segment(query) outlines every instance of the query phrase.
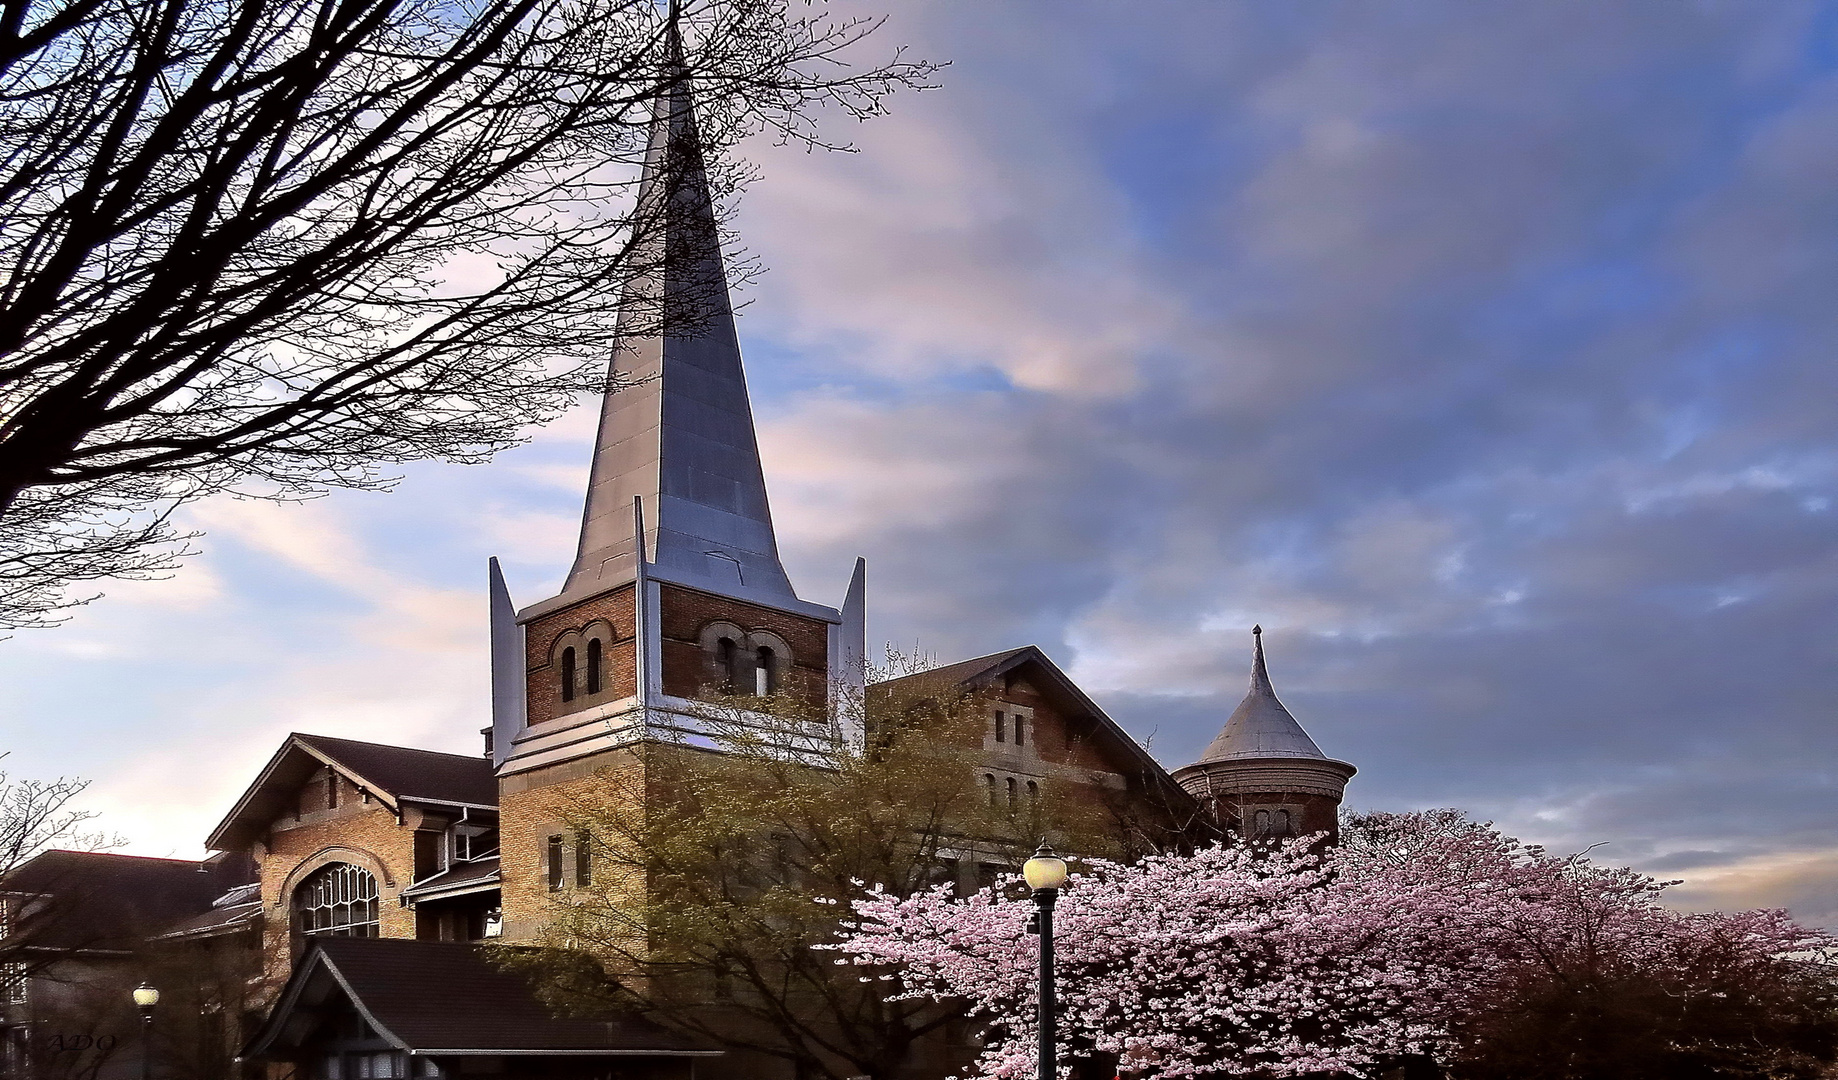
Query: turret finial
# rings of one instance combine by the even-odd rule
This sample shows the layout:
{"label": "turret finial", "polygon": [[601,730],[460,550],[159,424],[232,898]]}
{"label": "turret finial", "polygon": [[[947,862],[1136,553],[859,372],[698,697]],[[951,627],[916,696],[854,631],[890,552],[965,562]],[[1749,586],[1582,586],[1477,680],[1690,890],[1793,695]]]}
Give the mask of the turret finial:
{"label": "turret finial", "polygon": [[1251,691],[1275,697],[1268,675],[1261,637],[1262,631],[1260,624],[1253,627],[1254,643],[1254,654],[1250,682]]}

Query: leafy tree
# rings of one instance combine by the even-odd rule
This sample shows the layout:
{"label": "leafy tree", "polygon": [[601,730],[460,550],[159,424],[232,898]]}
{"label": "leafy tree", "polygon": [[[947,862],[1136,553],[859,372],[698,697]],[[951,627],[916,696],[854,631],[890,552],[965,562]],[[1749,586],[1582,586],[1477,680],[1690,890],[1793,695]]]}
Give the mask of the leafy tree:
{"label": "leafy tree", "polygon": [[[1098,862],[1076,877],[1058,903],[1065,1054],[1112,1054],[1126,1072],[1156,1076],[1372,1076],[1434,1058],[1462,1077],[1606,1080],[1610,1077],[1812,1077],[1838,1059],[1829,970],[1818,964],[1832,942],[1775,911],[1691,915],[1660,906],[1664,883],[1576,856],[1556,858],[1452,811],[1351,818],[1341,847],[1317,856],[1305,838],[1265,849],[1215,847],[1189,855],[1154,856],[1132,866]],[[862,923],[841,947],[860,967],[899,977],[897,1000],[960,1001],[991,1024],[994,1037],[979,1066],[987,1075],[1032,1076],[1035,944],[1023,931],[1030,904],[996,888],[961,900],[936,889],[903,897],[884,891],[856,904]]]}
{"label": "leafy tree", "polygon": [[178,539],[167,518],[179,503],[225,490],[281,498],[387,483],[381,466],[424,459],[480,461],[563,409],[577,392],[607,388],[606,361],[624,337],[700,320],[726,301],[716,288],[665,311],[638,288],[620,309],[621,286],[691,265],[700,255],[659,241],[681,199],[633,199],[654,105],[687,79],[701,115],[700,149],[659,165],[680,170],[703,158],[716,167],[711,198],[732,196],[743,173],[722,166],[737,139],[763,129],[816,146],[813,106],[867,118],[896,86],[923,84],[932,66],[895,57],[883,66],[849,67],[844,58],[876,25],[776,0],[518,0],[7,0],[0,5],[0,627],[53,623],[72,583],[155,573],[174,564]]}
{"label": "leafy tree", "polygon": [[592,885],[559,894],[536,953],[505,949],[508,961],[537,971],[555,1003],[574,1009],[629,1007],[726,1046],[788,1061],[801,1076],[894,1076],[927,1040],[940,1047],[961,1014],[956,1005],[892,998],[818,945],[837,941],[853,901],[871,888],[903,896],[935,885],[947,891],[990,864],[1018,865],[1042,833],[1087,848],[1116,841],[1088,830],[1105,824],[1050,786],[1033,806],[996,807],[975,779],[988,702],[977,692],[923,682],[884,684],[864,701],[815,702],[791,696],[726,698],[705,706],[706,748],[668,743],[648,750],[642,770],[604,771],[593,795],[573,798],[562,811],[570,828],[592,846]]}

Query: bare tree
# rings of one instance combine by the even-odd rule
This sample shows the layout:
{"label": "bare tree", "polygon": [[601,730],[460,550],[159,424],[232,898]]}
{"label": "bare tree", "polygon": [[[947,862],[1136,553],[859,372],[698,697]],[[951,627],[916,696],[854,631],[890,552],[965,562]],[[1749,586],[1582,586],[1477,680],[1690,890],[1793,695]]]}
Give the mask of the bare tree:
{"label": "bare tree", "polygon": [[725,206],[744,176],[729,154],[740,137],[765,130],[818,147],[817,109],[868,118],[896,87],[922,85],[934,67],[895,55],[882,66],[850,68],[844,56],[879,24],[768,0],[591,0],[0,0],[0,621],[0,627],[54,623],[72,582],[158,573],[183,552],[166,516],[183,501],[226,490],[277,498],[389,483],[383,465],[426,459],[481,461],[588,390],[607,388],[606,361],[620,339],[700,314],[619,306],[621,286],[693,257],[658,239],[680,200],[633,198],[656,101],[692,84],[701,120],[698,157],[714,166],[711,190],[691,193]]}
{"label": "bare tree", "polygon": [[67,933],[70,920],[69,905],[51,901],[59,882],[41,878],[25,882],[21,871],[40,854],[56,846],[81,851],[103,850],[119,843],[114,837],[88,831],[85,826],[96,816],[91,812],[72,808],[71,804],[89,782],[65,777],[50,781],[18,780],[0,772],[0,975],[15,979],[27,976],[49,961],[39,947],[47,938]]}

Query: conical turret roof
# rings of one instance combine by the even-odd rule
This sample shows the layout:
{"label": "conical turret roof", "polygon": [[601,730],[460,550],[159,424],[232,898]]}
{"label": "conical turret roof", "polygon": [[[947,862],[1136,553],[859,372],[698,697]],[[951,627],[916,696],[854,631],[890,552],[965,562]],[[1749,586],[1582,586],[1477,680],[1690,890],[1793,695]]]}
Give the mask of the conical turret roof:
{"label": "conical turret roof", "polygon": [[1253,627],[1254,651],[1249,692],[1232,713],[1221,731],[1208,746],[1195,764],[1253,759],[1284,758],[1328,759],[1276,696],[1269,678],[1261,638],[1261,626]]}

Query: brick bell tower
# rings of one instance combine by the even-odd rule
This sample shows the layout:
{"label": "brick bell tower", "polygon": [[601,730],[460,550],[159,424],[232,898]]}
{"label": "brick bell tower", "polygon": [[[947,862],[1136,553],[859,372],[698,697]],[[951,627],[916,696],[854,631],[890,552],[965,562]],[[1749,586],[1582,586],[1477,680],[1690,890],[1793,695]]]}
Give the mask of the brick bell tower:
{"label": "brick bell tower", "polygon": [[516,611],[494,559],[490,569],[493,696],[492,755],[500,785],[504,930],[507,939],[527,937],[539,926],[549,893],[572,884],[581,867],[562,822],[565,800],[611,770],[640,770],[660,746],[709,745],[694,701],[711,689],[766,694],[790,691],[857,701],[864,675],[863,564],[859,559],[840,609],[799,599],[779,559],[709,187],[698,139],[687,72],[678,60],[654,109],[638,204],[663,211],[640,245],[655,270],[635,276],[622,296],[621,322],[640,316],[665,329],[647,336],[628,335],[611,365],[624,387],[604,397],[576,557],[560,594]]}
{"label": "brick bell tower", "polygon": [[1259,625],[1255,627],[1250,690],[1197,761],[1172,773],[1181,786],[1208,807],[1225,830],[1244,839],[1272,839],[1326,832],[1330,843],[1338,838],[1338,811],[1347,781],[1358,771],[1353,765],[1326,757],[1274,693],[1267,670]]}

